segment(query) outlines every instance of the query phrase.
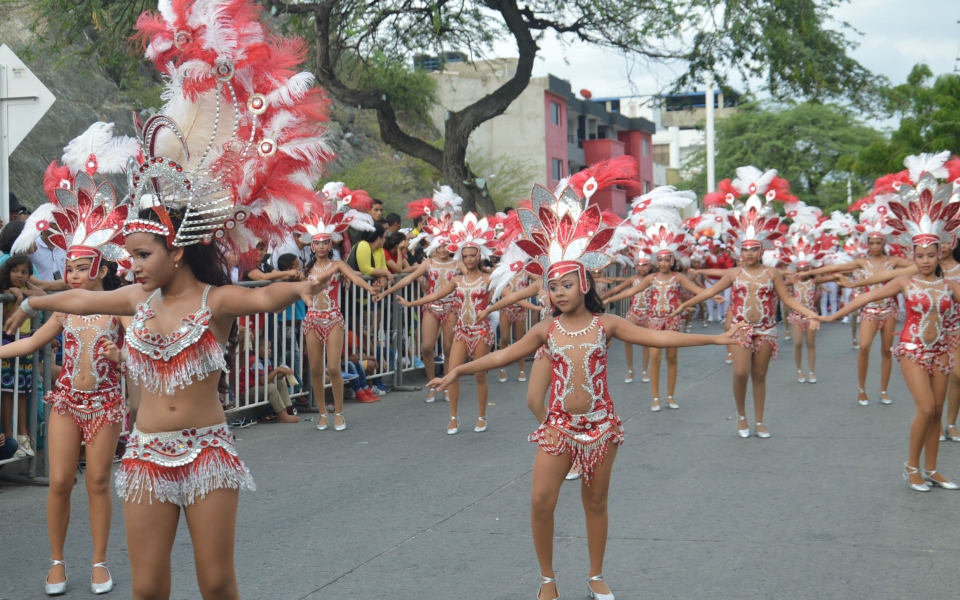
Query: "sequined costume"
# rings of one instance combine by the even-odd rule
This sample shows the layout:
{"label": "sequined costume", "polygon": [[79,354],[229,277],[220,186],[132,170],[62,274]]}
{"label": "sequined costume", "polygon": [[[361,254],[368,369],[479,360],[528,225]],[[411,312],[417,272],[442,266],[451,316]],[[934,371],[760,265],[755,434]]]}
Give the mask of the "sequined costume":
{"label": "sequined costume", "polygon": [[[952,310],[949,315],[944,318],[943,326],[944,334],[951,349],[956,350],[960,345],[960,310]],[[944,279],[960,284],[960,263],[951,269],[944,272]]]}
{"label": "sequined costume", "polygon": [[[432,294],[451,281],[457,274],[457,269],[455,261],[441,262],[431,259],[431,265],[426,275],[427,285],[426,295]],[[425,309],[435,316],[440,322],[445,323],[456,317],[459,311],[459,307],[456,297],[448,296],[439,300],[425,304]]]}
{"label": "sequined costume", "polygon": [[[192,503],[214,489],[255,489],[249,472],[237,456],[228,426],[224,423],[215,426],[170,432],[142,433],[134,427],[115,478],[118,494],[124,501],[139,502],[146,496],[149,501],[170,502],[181,506]],[[146,322],[155,315],[149,305],[159,290],[138,306],[126,336],[128,375],[151,393],[173,395],[177,389],[226,369],[224,353],[209,327],[212,315],[207,299],[211,285],[203,291],[200,309],[182,319],[180,328],[166,336],[150,332]]]}
{"label": "sequined costume", "polygon": [[680,290],[684,289],[672,272],[668,281],[661,281],[658,276],[654,276],[653,280],[648,289],[651,290],[649,295],[646,328],[657,331],[681,331],[683,324],[683,315],[671,316],[670,314],[680,306],[681,302]]}
{"label": "sequined costume", "polygon": [[[339,306],[340,282],[340,273],[336,272],[331,276],[326,288],[320,293],[314,296],[313,303],[308,309],[302,325],[303,331],[307,334],[313,333],[322,344],[326,344],[330,331],[337,326],[346,331],[346,325],[344,317]],[[335,267],[332,261],[318,271],[322,272]],[[318,280],[317,276],[311,275],[307,278],[314,283]]]}
{"label": "sequined costume", "polygon": [[[892,318],[895,320],[899,311],[899,306],[896,297],[892,297],[879,301],[870,303],[860,309],[860,317],[861,321],[871,321],[877,323],[877,327],[883,327],[886,320]],[[885,260],[883,264],[879,267],[874,267],[869,260],[864,260],[865,266],[863,270],[863,279],[869,278],[882,271],[894,270],[894,267],[890,260]],[[865,286],[860,292],[865,293],[872,290],[874,286]]]}
{"label": "sequined costume", "polygon": [[[633,318],[636,323],[641,326],[646,326],[651,288],[649,287],[644,290],[634,294],[631,298],[631,304],[626,314],[627,319]],[[637,286],[642,281],[643,277],[638,277],[632,287]]]}
{"label": "sequined costume", "polygon": [[947,338],[946,322],[953,317],[956,310],[952,289],[941,279],[931,282],[912,277],[905,293],[906,319],[898,343],[891,349],[898,360],[908,359],[918,364],[932,375],[935,367],[945,374],[950,374],[954,365],[954,357]]}
{"label": "sequined costume", "polygon": [[468,356],[472,357],[480,343],[484,343],[491,348],[495,342],[495,335],[487,320],[477,321],[477,314],[487,308],[489,297],[489,292],[482,276],[478,276],[476,280],[468,283],[463,276],[453,292],[458,300],[461,308],[458,321],[454,327],[454,342],[463,340],[466,345]]}
{"label": "sequined costume", "polygon": [[[52,390],[44,397],[44,401],[60,414],[69,413],[82,432],[84,444],[91,444],[102,426],[120,423],[124,416],[124,396],[121,389],[117,365],[100,354],[105,344],[112,343],[121,346],[121,327],[116,317],[108,315],[79,316],[66,314],[63,319],[63,363],[61,372]],[[93,377],[94,384],[91,389],[77,389],[74,385],[76,377],[88,374]]]}
{"label": "sequined costume", "polygon": [[[815,312],[818,299],[818,287],[814,282],[813,278],[802,279],[796,278],[792,286],[792,295],[794,299],[805,307]],[[789,324],[798,324],[803,332],[807,331],[809,324],[809,319],[796,311],[790,311],[788,318]]]}
{"label": "sequined costume", "polygon": [[[501,315],[508,323],[512,324],[526,319],[527,314],[527,310],[515,304],[513,304],[501,309]],[[513,293],[521,290],[525,288],[529,285],[528,281],[525,275],[521,274],[513,279],[507,287],[507,293]]]}
{"label": "sequined costume", "polygon": [[[594,316],[590,325],[581,331],[567,332],[556,317],[551,324],[546,345],[552,368],[551,392],[547,419],[527,438],[549,454],[558,456],[569,450],[574,465],[578,468],[585,482],[591,481],[595,467],[603,461],[609,443],[622,444],[624,437],[622,422],[616,413],[607,388],[607,339],[599,316]],[[568,398],[581,389],[589,395],[590,403],[584,413],[572,413],[567,404]]]}
{"label": "sequined costume", "polygon": [[740,347],[752,349],[755,354],[759,352],[764,343],[772,348],[772,359],[776,360],[778,352],[778,336],[776,324],[776,310],[779,299],[772,279],[765,268],[758,276],[751,276],[744,268],[740,268],[733,281],[730,310],[732,314],[731,324],[744,322],[748,325],[737,333],[737,342]]}
{"label": "sequined costume", "polygon": [[256,489],[249,471],[238,456],[233,435],[225,422],[211,427],[185,429],[181,431],[156,433],[141,433],[135,425],[129,437],[121,466],[115,481],[118,494],[124,501],[138,503],[145,498],[151,503],[155,500],[183,507],[191,504],[217,489]]}

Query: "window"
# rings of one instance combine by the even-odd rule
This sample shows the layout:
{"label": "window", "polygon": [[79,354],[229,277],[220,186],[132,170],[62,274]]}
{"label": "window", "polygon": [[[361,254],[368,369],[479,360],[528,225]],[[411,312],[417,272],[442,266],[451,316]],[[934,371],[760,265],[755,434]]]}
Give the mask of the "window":
{"label": "window", "polygon": [[650,142],[648,139],[644,138],[642,140],[642,152],[643,156],[649,156],[650,154]]}
{"label": "window", "polygon": [[551,123],[556,126],[561,125],[561,106],[558,102],[550,101],[550,107]]}
{"label": "window", "polygon": [[553,158],[552,161],[552,179],[559,182],[563,177],[563,164],[561,159]]}
{"label": "window", "polygon": [[645,194],[650,192],[651,190],[651,183],[648,181],[644,181],[643,184],[643,191]]}

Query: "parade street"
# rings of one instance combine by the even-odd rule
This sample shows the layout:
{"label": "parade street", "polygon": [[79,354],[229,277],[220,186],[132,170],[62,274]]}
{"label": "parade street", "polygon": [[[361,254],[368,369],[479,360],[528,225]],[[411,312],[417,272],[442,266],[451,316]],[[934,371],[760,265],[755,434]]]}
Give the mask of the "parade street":
{"label": "parade street", "polygon": [[[617,457],[610,493],[610,534],[605,565],[605,577],[618,600],[681,598],[902,598],[916,595],[956,597],[955,569],[960,557],[960,533],[955,525],[960,492],[912,493],[901,478],[914,407],[895,362],[890,390],[893,406],[879,405],[879,339],[875,342],[868,382],[869,407],[856,404],[856,355],[847,325],[825,324],[819,336],[817,384],[797,384],[791,342],[781,337],[779,359],[769,370],[766,421],[772,439],[737,437],[730,368],[720,347],[682,349],[676,400],[682,408],[651,413],[649,385],[640,383],[640,351],[636,352],[637,382],[625,385],[622,343],[611,346],[609,378],[612,396],[626,427],[627,438]],[[446,435],[448,403],[423,403],[424,392],[392,392],[376,404],[346,403],[347,431],[314,431],[315,419],[292,425],[263,424],[237,431],[239,452],[253,474],[259,490],[241,494],[235,555],[241,594],[246,599],[533,599],[539,580],[529,523],[530,475],[536,447],[525,440],[536,425],[525,404],[526,383],[517,383],[517,367],[509,368],[510,382],[500,384],[490,372],[489,431],[473,433],[476,405],[473,377],[463,379],[459,435]],[[48,560],[45,506],[47,489],[3,482],[0,599],[41,598]],[[556,569],[562,598],[586,598],[587,554],[579,481],[565,482],[556,515]],[[86,491],[78,480],[66,550],[70,598],[88,598],[91,556]],[[199,598],[188,529],[182,519],[173,557],[174,599]],[[131,596],[121,504],[115,500],[109,560],[116,587],[110,598]],[[948,478],[960,478],[960,443],[943,443],[939,468]],[[705,330],[696,323],[694,333],[721,331],[715,323]],[[754,424],[752,400],[748,400],[748,419]]]}

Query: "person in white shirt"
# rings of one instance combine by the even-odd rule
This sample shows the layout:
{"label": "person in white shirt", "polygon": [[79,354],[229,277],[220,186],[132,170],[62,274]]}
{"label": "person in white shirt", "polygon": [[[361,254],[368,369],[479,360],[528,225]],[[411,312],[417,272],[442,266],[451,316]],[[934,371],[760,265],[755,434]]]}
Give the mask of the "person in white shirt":
{"label": "person in white shirt", "polygon": [[41,233],[40,237],[36,241],[36,251],[30,255],[31,260],[37,272],[37,277],[41,280],[50,281],[63,279],[63,275],[65,268],[66,253],[48,242],[52,230],[48,229]]}

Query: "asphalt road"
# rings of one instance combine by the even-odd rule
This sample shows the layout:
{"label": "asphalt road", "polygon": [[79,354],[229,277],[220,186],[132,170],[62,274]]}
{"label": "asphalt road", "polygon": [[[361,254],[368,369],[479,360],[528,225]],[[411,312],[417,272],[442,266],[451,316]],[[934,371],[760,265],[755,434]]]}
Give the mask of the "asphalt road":
{"label": "asphalt road", "polygon": [[[917,595],[956,597],[955,571],[960,552],[960,533],[956,524],[960,494],[935,489],[927,495],[909,491],[900,476],[913,406],[895,364],[890,406],[879,405],[879,351],[874,347],[868,407],[856,405],[855,361],[848,326],[828,323],[820,335],[818,384],[796,384],[791,342],[785,342],[768,378],[767,423],[772,439],[737,438],[729,368],[719,347],[680,350],[679,409],[651,413],[649,385],[623,383],[624,363],[620,342],[613,342],[610,388],[629,435],[617,458],[610,497],[610,530],[605,575],[617,598],[903,598]],[[471,430],[476,408],[472,377],[464,380],[461,416],[466,432],[446,436],[447,403],[424,404],[422,393],[390,393],[377,405],[347,405],[348,430],[316,432],[312,423],[259,425],[238,431],[240,452],[258,482],[258,492],[241,494],[236,555],[241,593],[247,599],[534,599],[538,568],[529,532],[529,482],[535,447],[525,439],[536,424],[524,405],[525,390],[513,366],[509,383],[490,382],[489,431],[478,435]],[[44,508],[46,489],[4,483],[0,503],[0,598],[40,598],[48,562]],[[557,511],[556,566],[563,599],[586,597],[587,552],[578,481],[565,484]],[[90,541],[82,479],[76,488],[66,554],[72,598],[89,596]],[[174,551],[173,599],[199,599],[188,531],[183,520]],[[109,597],[129,597],[129,577],[120,503],[116,503],[109,559],[117,587]],[[941,472],[960,479],[960,444],[946,443],[941,454]]]}

